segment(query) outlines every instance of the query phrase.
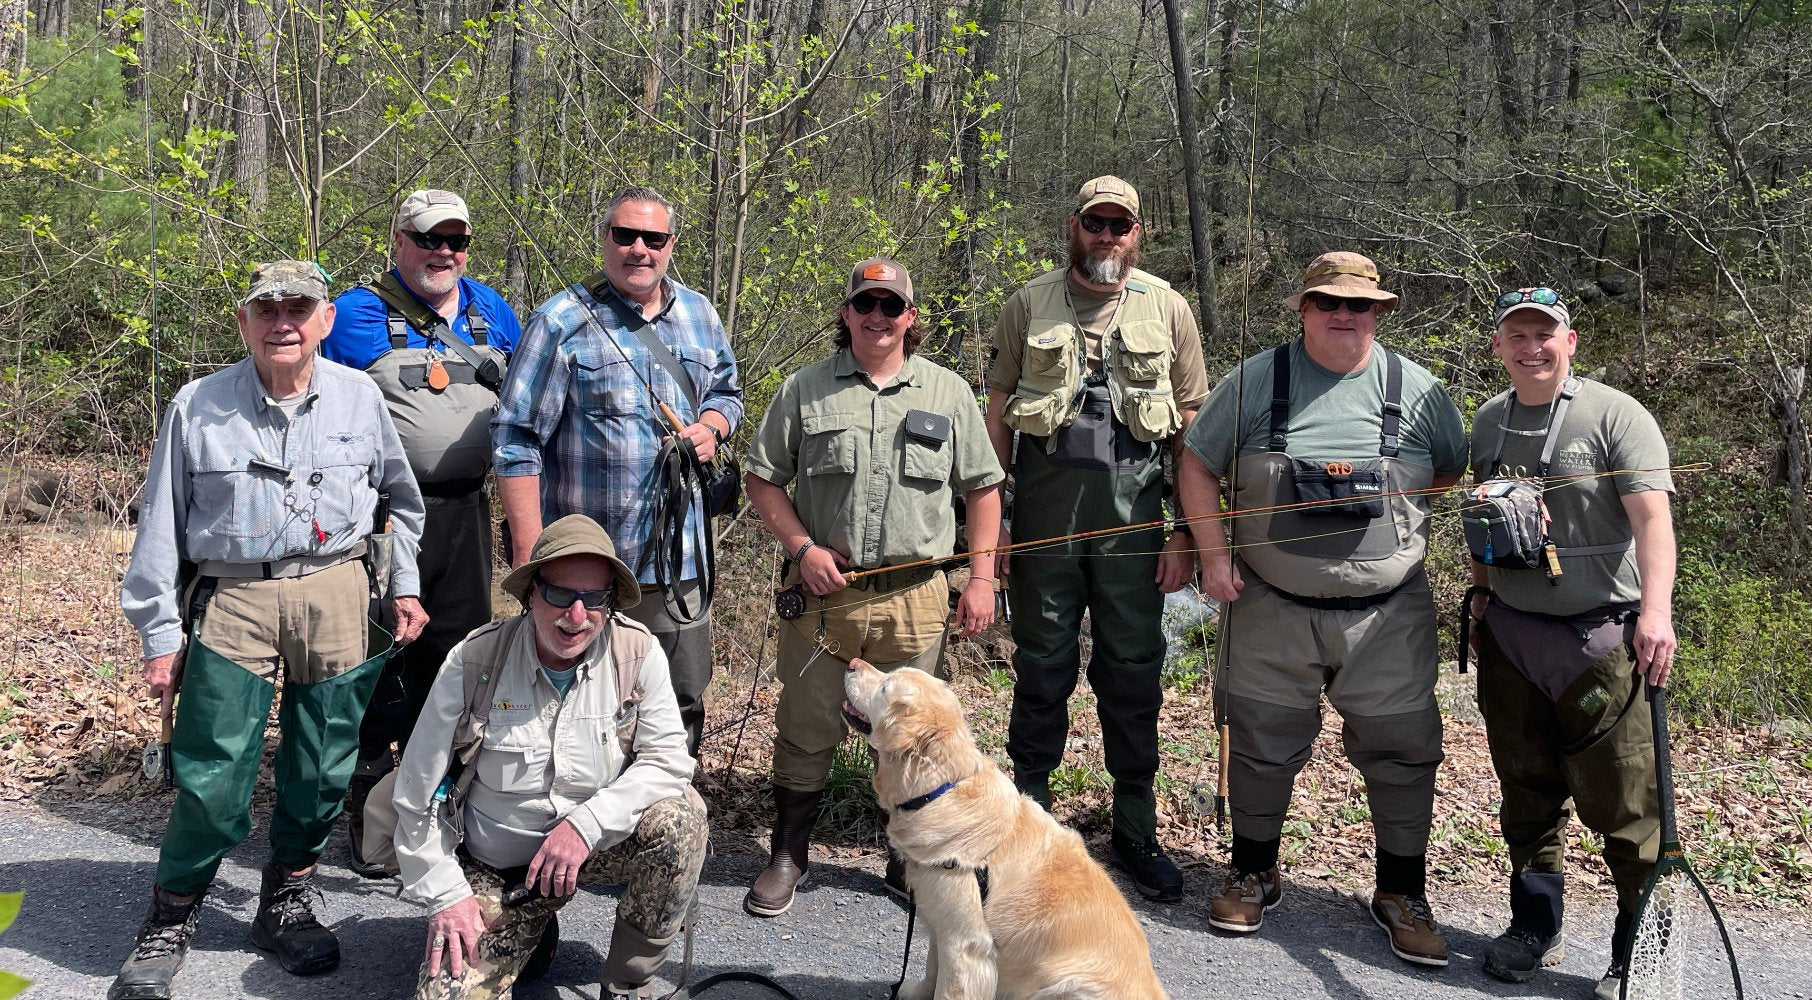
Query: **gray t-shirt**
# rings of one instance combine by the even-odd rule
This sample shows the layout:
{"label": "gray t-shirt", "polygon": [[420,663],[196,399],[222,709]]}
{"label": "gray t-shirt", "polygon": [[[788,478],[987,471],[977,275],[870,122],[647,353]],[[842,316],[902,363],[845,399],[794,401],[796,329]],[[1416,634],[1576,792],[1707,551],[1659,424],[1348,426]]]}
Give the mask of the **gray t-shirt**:
{"label": "gray t-shirt", "polygon": [[[1581,390],[1570,403],[1561,426],[1544,499],[1551,518],[1550,536],[1559,548],[1611,544],[1633,537],[1622,496],[1646,490],[1673,491],[1667,445],[1653,416],[1633,398],[1602,383],[1581,379]],[[1549,615],[1573,615],[1612,603],[1636,602],[1641,597],[1634,547],[1619,553],[1562,557],[1562,575],[1553,583],[1543,569],[1487,569],[1495,597],[1517,610]],[[1536,476],[1551,406],[1527,406],[1514,401],[1514,394],[1492,399],[1480,408],[1474,420],[1471,452],[1474,481],[1505,475]]]}
{"label": "gray t-shirt", "polygon": [[[1299,338],[1290,345],[1290,410],[1286,447],[1290,457],[1314,461],[1355,460],[1379,455],[1386,368],[1380,345],[1376,346],[1366,367],[1353,373],[1335,373],[1313,363]],[[1226,375],[1211,393],[1187,431],[1187,444],[1216,476],[1226,480],[1237,432],[1240,457],[1268,451],[1273,380],[1273,351],[1267,350],[1244,361],[1243,388],[1238,369]],[[1433,469],[1436,476],[1461,474],[1466,469],[1466,438],[1463,420],[1439,379],[1409,359],[1403,357],[1399,459]],[[1237,400],[1241,415],[1236,425],[1234,414]]]}

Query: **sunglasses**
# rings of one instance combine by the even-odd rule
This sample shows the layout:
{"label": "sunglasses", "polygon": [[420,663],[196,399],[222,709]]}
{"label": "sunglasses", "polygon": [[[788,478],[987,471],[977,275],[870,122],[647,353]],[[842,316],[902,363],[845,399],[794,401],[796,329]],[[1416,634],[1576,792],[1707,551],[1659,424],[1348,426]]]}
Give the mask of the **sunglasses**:
{"label": "sunglasses", "polygon": [[671,239],[673,234],[665,232],[639,229],[614,225],[609,228],[612,241],[617,246],[626,248],[633,246],[638,238],[642,241],[646,248],[651,251],[658,251],[664,248]]}
{"label": "sunglasses", "polygon": [[472,240],[472,234],[440,234],[429,232],[405,231],[405,235],[420,249],[433,251],[446,247],[455,253],[467,252]]}
{"label": "sunglasses", "polygon": [[1077,217],[1082,227],[1091,234],[1098,234],[1105,229],[1110,229],[1115,237],[1126,237],[1138,223],[1136,219],[1117,217],[1109,217],[1092,214],[1079,214]]}
{"label": "sunglasses", "polygon": [[1501,310],[1526,303],[1533,303],[1543,305],[1557,305],[1562,301],[1559,293],[1552,288],[1544,287],[1523,288],[1503,293],[1496,299],[1495,308]]}
{"label": "sunglasses", "polygon": [[538,576],[535,579],[536,588],[544,600],[551,606],[558,609],[569,609],[575,601],[582,602],[587,610],[603,610],[610,606],[614,598],[616,588],[614,586],[596,590],[577,590],[553,585]]}
{"label": "sunglasses", "polygon": [[1309,295],[1304,297],[1317,309],[1323,312],[1331,312],[1343,306],[1353,313],[1358,314],[1369,312],[1375,305],[1374,300],[1364,299],[1339,298],[1322,295]]}
{"label": "sunglasses", "polygon": [[899,318],[908,307],[906,301],[895,295],[881,297],[865,291],[850,299],[848,304],[860,315],[870,315],[878,304],[884,316],[891,318]]}

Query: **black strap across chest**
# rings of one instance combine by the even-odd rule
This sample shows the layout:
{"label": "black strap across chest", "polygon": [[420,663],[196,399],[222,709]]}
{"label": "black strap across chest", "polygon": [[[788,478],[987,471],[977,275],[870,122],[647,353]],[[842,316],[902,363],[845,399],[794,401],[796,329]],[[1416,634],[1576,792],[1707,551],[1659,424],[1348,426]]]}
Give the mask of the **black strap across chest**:
{"label": "black strap across chest", "polygon": [[[407,346],[409,330],[413,327],[427,340],[440,342],[449,348],[474,371],[476,383],[493,392],[499,392],[502,382],[502,373],[495,361],[480,355],[453,332],[446,318],[431,310],[400,287],[393,273],[387,272],[366,285],[386,306],[388,339],[391,349],[402,349]],[[474,297],[468,300],[465,314],[475,346],[486,346],[488,341],[488,324],[479,311]]]}
{"label": "black strap across chest", "polygon": [[[1291,401],[1291,344],[1286,343],[1273,350],[1273,390],[1270,414],[1270,433],[1268,451],[1285,453]],[[1401,404],[1402,384],[1402,361],[1395,353],[1380,347],[1386,361],[1386,384],[1382,408],[1380,457],[1396,457],[1400,450],[1400,427],[1403,411]]]}
{"label": "black strap across chest", "polygon": [[[1578,377],[1570,376],[1564,380],[1550,407],[1547,425],[1544,431],[1544,441],[1536,472],[1536,479],[1545,485],[1563,421],[1571,401],[1584,385]],[[1497,476],[1509,431],[1508,425],[1515,405],[1515,390],[1511,389],[1500,396],[1505,406],[1500,422],[1497,448],[1485,473],[1489,476]]]}

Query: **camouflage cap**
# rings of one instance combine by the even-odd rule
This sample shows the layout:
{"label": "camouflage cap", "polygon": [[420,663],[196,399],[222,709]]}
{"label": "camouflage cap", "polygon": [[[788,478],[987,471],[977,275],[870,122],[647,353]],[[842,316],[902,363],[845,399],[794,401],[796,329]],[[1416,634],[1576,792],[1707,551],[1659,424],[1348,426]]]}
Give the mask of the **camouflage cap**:
{"label": "camouflage cap", "polygon": [[396,215],[395,228],[402,231],[427,232],[440,223],[455,219],[465,224],[469,231],[471,224],[468,208],[464,200],[458,195],[449,191],[434,189],[421,189],[413,192],[403,200]]}
{"label": "camouflage cap", "polygon": [[1135,218],[1139,217],[1140,203],[1138,193],[1131,185],[1114,175],[1104,175],[1085,182],[1078,191],[1077,210],[1078,214],[1102,204],[1112,204],[1124,208]]}
{"label": "camouflage cap", "polygon": [[914,304],[913,286],[909,272],[904,265],[887,258],[870,258],[859,263],[853,268],[847,283],[844,301],[846,303],[862,292],[873,290],[884,290],[894,293],[910,306]]}
{"label": "camouflage cap", "polygon": [[256,266],[252,274],[247,291],[238,304],[243,306],[259,299],[277,299],[300,297],[323,301],[328,300],[328,277],[319,266],[311,262],[296,260],[278,260]]}
{"label": "camouflage cap", "polygon": [[584,514],[569,514],[557,520],[543,530],[532,547],[529,560],[514,568],[501,582],[500,588],[526,605],[536,576],[544,565],[564,557],[582,555],[600,556],[607,560],[614,574],[617,593],[614,607],[619,610],[639,604],[641,597],[640,586],[634,573],[617,557],[613,542],[599,523]]}

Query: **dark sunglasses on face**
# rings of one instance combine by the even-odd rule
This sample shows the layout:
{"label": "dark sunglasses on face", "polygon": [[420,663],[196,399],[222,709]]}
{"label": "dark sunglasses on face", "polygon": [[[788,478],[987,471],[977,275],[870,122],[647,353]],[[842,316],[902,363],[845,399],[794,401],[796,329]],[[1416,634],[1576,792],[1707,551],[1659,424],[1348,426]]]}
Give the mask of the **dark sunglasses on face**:
{"label": "dark sunglasses on face", "polygon": [[615,586],[596,590],[578,590],[556,586],[537,576],[535,582],[538,592],[549,605],[557,609],[564,610],[569,609],[575,601],[582,602],[585,608],[593,611],[606,609],[611,605],[615,592]]}
{"label": "dark sunglasses on face", "polygon": [[405,233],[418,248],[431,251],[438,250],[444,246],[456,253],[467,252],[472,239],[471,234],[440,234],[429,232],[404,231]]}
{"label": "dark sunglasses on face", "polygon": [[1081,214],[1077,216],[1082,227],[1091,234],[1099,234],[1105,228],[1110,229],[1115,237],[1126,237],[1139,222],[1135,219],[1102,216],[1093,214]]}
{"label": "dark sunglasses on face", "polygon": [[1369,312],[1375,304],[1374,300],[1360,299],[1339,298],[1321,295],[1310,295],[1306,298],[1318,310],[1324,312],[1331,312],[1343,306],[1353,313],[1358,314]]}
{"label": "dark sunglasses on face", "polygon": [[906,302],[897,296],[891,295],[884,297],[865,292],[852,298],[848,303],[858,314],[865,315],[871,314],[878,304],[884,316],[891,318],[897,318],[903,314],[907,307]]}
{"label": "dark sunglasses on face", "polygon": [[1544,287],[1523,288],[1503,293],[1496,300],[1496,308],[1500,310],[1525,303],[1534,303],[1544,305],[1558,305],[1561,300],[1559,293],[1552,288]]}
{"label": "dark sunglasses on face", "polygon": [[664,248],[672,237],[671,233],[618,226],[613,225],[609,228],[612,242],[619,247],[632,247],[639,237],[649,251],[658,251]]}

